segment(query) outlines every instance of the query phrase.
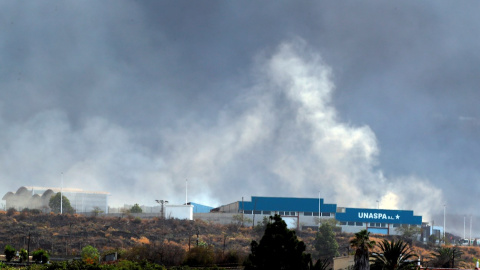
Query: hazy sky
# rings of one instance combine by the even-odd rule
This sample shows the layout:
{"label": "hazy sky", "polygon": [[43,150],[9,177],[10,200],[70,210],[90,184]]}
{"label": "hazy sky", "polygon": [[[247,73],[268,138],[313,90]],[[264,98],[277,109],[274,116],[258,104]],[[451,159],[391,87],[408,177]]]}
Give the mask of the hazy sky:
{"label": "hazy sky", "polygon": [[0,192],[16,191],[22,185],[59,186],[63,175],[64,186],[110,192],[111,205],[138,204],[155,205],[155,199],[165,199],[177,204],[185,202],[185,178],[189,181],[189,201],[215,206],[256,196],[324,197],[326,202],[348,207],[376,207],[378,199],[381,208],[411,209],[426,219],[442,213],[444,203],[451,214],[476,214],[479,190],[480,130],[480,52],[480,1],[292,1],[270,2],[248,1],[113,1],[0,1]]}

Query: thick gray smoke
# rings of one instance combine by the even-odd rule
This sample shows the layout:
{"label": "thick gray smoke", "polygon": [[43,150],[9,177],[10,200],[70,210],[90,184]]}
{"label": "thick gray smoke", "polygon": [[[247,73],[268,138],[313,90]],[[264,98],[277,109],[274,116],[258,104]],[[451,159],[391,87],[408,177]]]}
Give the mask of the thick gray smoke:
{"label": "thick gray smoke", "polygon": [[419,214],[428,215],[434,202],[442,198],[441,192],[426,179],[410,176],[387,180],[380,169],[376,168],[379,151],[375,136],[368,126],[353,126],[341,121],[331,103],[334,85],[330,68],[301,39],[281,44],[271,55],[263,55],[258,57],[253,73],[257,79],[255,85],[245,91],[233,107],[226,108],[218,117],[217,123],[211,126],[202,125],[193,121],[184,125],[182,129],[163,133],[163,139],[172,149],[165,157],[167,169],[160,173],[159,179],[180,179],[187,176],[193,179],[196,191],[202,190],[205,195],[224,203],[234,198],[239,201],[240,196],[258,195],[275,196],[303,196],[316,197],[318,192],[329,201],[351,207],[376,207],[377,199],[382,208],[403,209],[414,209]]}
{"label": "thick gray smoke", "polygon": [[447,205],[447,229],[463,231],[463,217],[476,213],[480,151],[480,114],[479,97],[480,37],[475,34],[480,30],[479,3],[424,1],[381,2],[302,1],[269,3],[269,8],[259,8],[258,2],[210,1],[194,6],[188,1],[81,1],[44,1],[39,2],[0,1],[0,190],[2,194],[26,186],[58,187],[63,180],[65,187],[111,192],[111,205],[135,204],[154,205],[157,198],[183,204],[185,198],[185,179],[189,181],[188,200],[215,206],[255,195],[324,197],[326,201],[349,207],[371,207],[411,209],[438,225],[443,223],[443,204]]}
{"label": "thick gray smoke", "polygon": [[235,86],[240,94],[227,104],[214,116],[208,120],[193,115],[181,116],[171,125],[147,133],[157,138],[157,147],[148,147],[134,129],[128,129],[102,117],[87,117],[75,123],[60,109],[44,110],[25,120],[10,123],[0,116],[0,139],[4,148],[0,157],[0,178],[5,181],[7,190],[15,191],[20,185],[59,186],[63,175],[64,186],[111,192],[110,202],[114,206],[126,203],[155,204],[154,199],[166,199],[173,203],[183,203],[185,199],[185,180],[188,179],[189,201],[216,206],[256,195],[267,196],[296,196],[317,197],[319,193],[327,202],[349,207],[377,207],[393,209],[411,209],[427,218],[435,202],[442,199],[442,193],[426,179],[414,176],[386,178],[378,166],[379,147],[375,135],[368,126],[356,126],[341,120],[331,102],[335,88],[332,71],[317,52],[313,51],[303,40],[297,39],[281,44],[271,52],[260,53],[253,62],[251,72],[245,75],[243,87]]}

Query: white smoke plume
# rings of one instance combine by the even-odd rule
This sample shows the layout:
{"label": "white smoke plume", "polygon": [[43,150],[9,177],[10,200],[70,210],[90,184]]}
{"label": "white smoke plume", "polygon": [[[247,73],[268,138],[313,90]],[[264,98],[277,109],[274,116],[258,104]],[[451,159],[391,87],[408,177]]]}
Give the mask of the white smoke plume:
{"label": "white smoke plume", "polygon": [[[184,203],[185,180],[188,179],[189,201],[215,206],[255,196],[294,196],[317,197],[319,192],[326,202],[348,207],[376,207],[378,201],[381,208],[396,209],[413,209],[417,215],[430,215],[433,202],[441,200],[443,194],[427,180],[412,176],[386,178],[376,161],[380,151],[374,132],[367,126],[354,126],[342,120],[332,104],[335,88],[331,69],[323,62],[319,54],[313,51],[301,39],[280,44],[271,54],[265,53],[257,57],[250,77],[244,79],[243,87],[236,89],[239,94],[211,119],[202,119],[194,115],[180,116],[167,126],[151,128],[145,131],[128,129],[102,117],[88,117],[73,126],[66,113],[56,109],[41,112],[23,122],[9,123],[0,118],[3,153],[0,157],[0,177],[8,182],[6,191],[14,191],[21,185],[58,186],[62,172],[66,186],[111,192],[111,204],[135,203],[153,205],[155,199],[166,199],[174,203]],[[137,135],[143,132],[151,140],[155,138],[157,147],[151,147]]]}
{"label": "white smoke plume", "polygon": [[412,176],[387,179],[377,167],[378,145],[374,134],[368,126],[357,127],[341,122],[331,101],[334,90],[331,70],[316,53],[311,51],[302,40],[281,44],[272,55],[258,57],[254,71],[256,81],[254,86],[246,90],[233,108],[226,108],[214,126],[204,126],[192,123],[182,132],[165,133],[163,138],[172,147],[164,177],[178,178],[186,174],[195,177],[200,184],[195,188],[210,192],[205,194],[226,203],[242,196],[259,195],[272,196],[304,196],[315,197],[318,192],[330,202],[349,207],[376,207],[377,199],[381,208],[398,209],[415,209],[417,214],[428,215],[434,202],[442,198],[442,193],[427,180]]}

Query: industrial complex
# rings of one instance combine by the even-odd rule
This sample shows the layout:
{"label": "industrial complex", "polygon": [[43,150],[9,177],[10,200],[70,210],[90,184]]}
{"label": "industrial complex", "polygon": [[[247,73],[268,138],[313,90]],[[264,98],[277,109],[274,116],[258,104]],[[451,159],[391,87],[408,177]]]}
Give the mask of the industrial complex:
{"label": "industrial complex", "polygon": [[[161,206],[142,206],[143,210],[142,216],[147,217],[160,216],[164,218],[191,219],[200,219],[218,223],[227,224],[235,222],[241,222],[247,226],[254,226],[263,221],[267,217],[277,214],[281,216],[290,228],[300,229],[317,228],[322,221],[335,219],[343,232],[349,232],[353,233],[365,229],[373,233],[391,235],[400,234],[397,230],[400,226],[422,226],[422,217],[414,214],[413,210],[401,210],[339,207],[335,204],[325,203],[323,198],[266,197],[252,196],[250,200],[237,201],[215,208],[192,202],[181,205],[171,205],[166,201],[162,201]],[[58,192],[62,192],[63,196],[69,199],[71,206],[79,213],[88,213],[100,208],[104,214],[115,214],[121,212],[108,207],[108,192],[98,192],[84,191],[80,189],[64,188],[50,188],[25,186],[19,188],[15,193],[9,192],[1,198],[6,201],[6,209],[13,208],[20,210],[25,208],[49,211],[49,199]]]}
{"label": "industrial complex", "polygon": [[[343,232],[356,232],[365,229],[373,233],[390,235],[398,234],[396,228],[403,226],[414,226],[421,227],[422,223],[422,217],[414,215],[413,211],[409,210],[369,209],[339,207],[335,204],[326,204],[322,198],[303,198],[281,197],[262,197],[252,196],[250,201],[238,201],[213,209],[211,214],[233,213],[242,215],[243,219],[251,220],[253,226],[263,221],[263,217],[278,214],[285,220],[289,227],[298,229],[302,229],[310,227],[314,228],[318,227],[321,221],[329,219],[335,219],[339,224]],[[209,215],[204,215],[207,220]]]}

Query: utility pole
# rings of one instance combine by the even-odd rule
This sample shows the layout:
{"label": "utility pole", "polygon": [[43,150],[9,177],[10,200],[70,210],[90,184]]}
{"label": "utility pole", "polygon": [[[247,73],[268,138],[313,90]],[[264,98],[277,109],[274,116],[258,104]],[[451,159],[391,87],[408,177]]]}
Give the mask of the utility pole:
{"label": "utility pole", "polygon": [[244,198],[242,195],[242,228],[244,225]]}
{"label": "utility pole", "polygon": [[63,171],[61,174],[61,188],[60,195],[61,199],[60,204],[60,214],[63,214]]}
{"label": "utility pole", "polygon": [[472,237],[472,215],[470,215],[470,226],[469,241],[469,246],[471,245]]}
{"label": "utility pole", "polygon": [[161,215],[162,219],[165,219],[164,210],[164,204],[166,204],[169,202],[165,200],[156,200],[157,203],[161,204]]}
{"label": "utility pole", "polygon": [[446,237],[445,239],[446,235],[446,204],[444,204],[444,222],[443,226],[444,224],[443,233],[443,240],[445,244],[446,242]]}
{"label": "utility pole", "polygon": [[318,206],[319,214],[319,228],[321,225],[321,199],[320,190],[318,194],[319,202]]}
{"label": "utility pole", "polygon": [[28,237],[27,252],[27,263],[29,263],[29,258],[30,252],[29,254],[30,246],[30,240],[31,234],[30,229],[28,233]]}

